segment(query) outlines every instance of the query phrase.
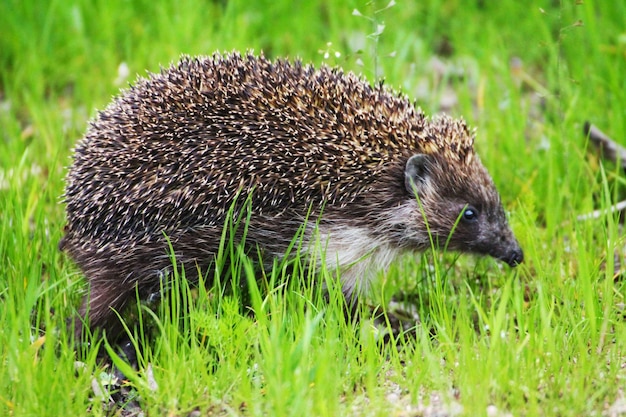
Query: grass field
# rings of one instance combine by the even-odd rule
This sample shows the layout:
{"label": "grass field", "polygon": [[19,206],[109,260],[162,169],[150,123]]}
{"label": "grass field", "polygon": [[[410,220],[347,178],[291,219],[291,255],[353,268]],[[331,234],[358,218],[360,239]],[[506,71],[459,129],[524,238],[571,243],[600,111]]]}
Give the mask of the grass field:
{"label": "grass field", "polygon": [[[626,415],[626,287],[620,268],[625,250],[618,213],[581,222],[576,216],[609,206],[624,196],[624,175],[620,168],[595,156],[581,130],[587,119],[620,142],[626,135],[626,5],[619,1],[481,1],[441,0],[382,2],[191,0],[171,3],[139,0],[76,0],[68,1],[0,0],[0,416],[29,416],[142,415],[393,416],[611,416]],[[267,57],[299,57],[308,63],[338,65],[403,91],[429,114],[445,111],[478,127],[477,150],[495,180],[527,260],[514,270],[492,260],[436,253],[409,255],[383,275],[371,298],[386,305],[391,295],[401,293],[414,303],[421,321],[411,335],[382,343],[381,330],[366,319],[358,326],[347,324],[333,297],[329,303],[301,279],[267,292],[251,287],[248,294],[220,292],[218,288],[191,290],[181,281],[181,295],[165,300],[160,308],[139,310],[145,319],[161,330],[142,351],[139,372],[125,369],[128,380],[118,392],[107,391],[107,369],[95,358],[96,347],[86,348],[80,359],[65,337],[65,324],[77,308],[86,284],[74,264],[56,248],[66,222],[60,198],[73,144],[82,136],[91,117],[134,79],[177,60],[181,56],[234,50],[264,52]],[[249,298],[255,314],[247,314],[239,299]],[[249,265],[242,259],[242,281]],[[129,403],[111,406],[117,397]]]}

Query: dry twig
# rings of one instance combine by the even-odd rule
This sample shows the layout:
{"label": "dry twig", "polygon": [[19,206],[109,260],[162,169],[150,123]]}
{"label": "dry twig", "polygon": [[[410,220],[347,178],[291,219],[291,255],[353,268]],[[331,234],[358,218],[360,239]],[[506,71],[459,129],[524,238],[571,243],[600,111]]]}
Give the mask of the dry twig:
{"label": "dry twig", "polygon": [[589,137],[592,144],[598,148],[601,153],[601,156],[607,160],[616,161],[626,170],[626,148],[625,148],[614,141],[608,136],[596,127],[595,125],[591,124],[587,121],[584,125],[583,130],[585,136]]}
{"label": "dry twig", "polygon": [[[602,157],[609,160],[615,161],[621,165],[624,170],[626,170],[626,148],[618,144],[594,125],[587,122],[584,123],[583,132],[594,146],[598,148]],[[618,211],[622,211],[626,210],[626,201],[621,201],[606,209],[596,210],[590,213],[579,215],[577,218],[578,222],[591,219],[596,219],[602,216],[610,214]]]}

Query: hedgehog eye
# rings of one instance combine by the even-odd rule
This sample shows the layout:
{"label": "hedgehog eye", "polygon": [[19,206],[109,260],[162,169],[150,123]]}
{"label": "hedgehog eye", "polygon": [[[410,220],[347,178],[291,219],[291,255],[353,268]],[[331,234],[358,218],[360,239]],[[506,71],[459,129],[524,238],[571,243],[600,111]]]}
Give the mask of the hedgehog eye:
{"label": "hedgehog eye", "polygon": [[472,222],[477,220],[478,216],[478,212],[474,207],[468,206],[464,208],[462,215],[462,220],[465,222]]}

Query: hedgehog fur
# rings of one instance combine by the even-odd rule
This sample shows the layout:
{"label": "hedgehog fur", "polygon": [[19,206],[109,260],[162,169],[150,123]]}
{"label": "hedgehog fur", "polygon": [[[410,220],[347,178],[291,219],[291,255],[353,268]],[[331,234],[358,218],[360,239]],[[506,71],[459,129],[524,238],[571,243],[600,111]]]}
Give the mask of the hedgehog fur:
{"label": "hedgehog fur", "polygon": [[284,60],[271,61],[262,56],[230,54],[196,58],[184,57],[175,65],[136,82],[93,120],[84,138],[76,146],[64,196],[68,223],[60,246],[80,267],[90,283],[90,294],[85,300],[76,332],[82,332],[82,320],[88,320],[93,329],[103,329],[114,335],[119,329],[116,313],[139,293],[144,296],[159,290],[162,275],[171,265],[166,235],[191,281],[212,266],[229,209],[242,210],[238,201],[250,200],[251,214],[246,241],[252,251],[259,247],[268,258],[281,257],[305,220],[305,250],[318,237],[323,244],[326,266],[339,270],[345,295],[351,297],[367,289],[379,269],[384,269],[403,251],[429,249],[432,241],[453,250],[491,255],[514,266],[523,261],[523,253],[509,227],[495,185],[473,149],[474,134],[463,121],[444,116],[429,119],[406,98],[380,85],[372,86],[359,76],[324,66],[318,68]]}

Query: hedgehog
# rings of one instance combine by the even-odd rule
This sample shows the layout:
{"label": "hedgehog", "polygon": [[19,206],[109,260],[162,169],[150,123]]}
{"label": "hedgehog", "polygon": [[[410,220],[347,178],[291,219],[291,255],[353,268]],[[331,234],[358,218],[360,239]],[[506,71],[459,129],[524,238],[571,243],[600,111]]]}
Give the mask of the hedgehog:
{"label": "hedgehog", "polygon": [[510,227],[494,183],[474,150],[475,133],[464,121],[446,116],[428,117],[405,96],[380,84],[370,85],[364,77],[323,65],[317,69],[298,60],[269,59],[261,55],[230,53],[201,57],[183,56],[175,65],[139,79],[96,116],[75,148],[63,198],[67,215],[65,234],[59,245],[79,267],[90,284],[74,328],[79,335],[88,327],[113,336],[120,331],[118,314],[132,300],[158,292],[164,277],[172,266],[169,244],[189,281],[196,282],[213,267],[227,216],[243,211],[245,199],[250,211],[245,242],[248,253],[261,253],[268,259],[283,259],[293,238],[301,231],[304,252],[320,241],[325,249],[318,254],[328,270],[335,271],[346,300],[357,300],[397,256],[410,251],[419,252],[435,247],[490,256],[515,267],[523,261],[523,252]]}

